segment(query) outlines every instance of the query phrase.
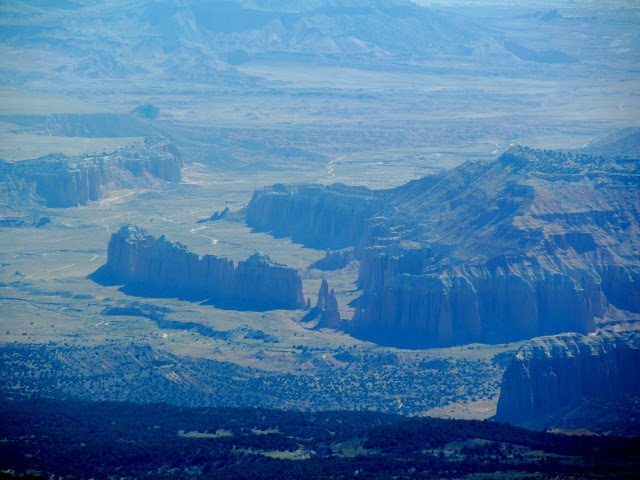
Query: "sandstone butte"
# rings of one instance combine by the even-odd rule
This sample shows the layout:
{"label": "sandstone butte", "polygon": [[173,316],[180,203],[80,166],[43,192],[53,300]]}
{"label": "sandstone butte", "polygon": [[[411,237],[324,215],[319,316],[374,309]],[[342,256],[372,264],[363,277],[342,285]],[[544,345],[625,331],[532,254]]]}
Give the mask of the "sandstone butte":
{"label": "sandstone butte", "polygon": [[235,265],[232,260],[214,255],[200,256],[190,251],[182,244],[168,240],[163,236],[155,238],[136,226],[124,226],[111,236],[108,247],[107,263],[91,276],[102,284],[123,285],[123,290],[140,296],[163,297],[175,297],[193,300],[209,300],[216,306],[241,310],[298,309],[305,307],[300,274],[295,270],[273,262],[266,255],[256,253]]}

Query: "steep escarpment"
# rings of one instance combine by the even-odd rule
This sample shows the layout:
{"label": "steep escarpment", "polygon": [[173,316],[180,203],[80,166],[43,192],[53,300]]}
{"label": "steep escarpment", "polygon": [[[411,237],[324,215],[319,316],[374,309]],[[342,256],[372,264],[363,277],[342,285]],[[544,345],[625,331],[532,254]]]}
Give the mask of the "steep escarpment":
{"label": "steep escarpment", "polygon": [[[310,233],[320,226],[319,217],[332,219],[331,228],[342,222],[342,231],[350,231],[359,262],[358,288],[362,290],[353,318],[344,327],[356,336],[391,345],[417,348],[479,342],[505,342],[570,331],[584,333],[595,330],[595,318],[604,316],[609,305],[625,311],[640,313],[640,162],[628,158],[597,156],[514,147],[490,163],[468,162],[450,171],[411,182],[395,189],[377,191],[359,190],[357,198],[366,198],[368,210],[360,209],[360,228],[351,230],[349,220],[331,212],[353,200],[345,186],[338,186],[339,196],[328,187],[315,186],[302,196],[300,187],[280,187],[255,193],[253,202],[253,224],[258,216],[265,229],[284,234],[306,228]],[[326,235],[321,243],[326,248]]]}
{"label": "steep escarpment", "polygon": [[[616,333],[609,331],[602,331],[593,337],[577,334],[569,334],[538,338],[527,343],[519,350],[503,377],[496,418],[500,420],[519,423],[528,421],[541,416],[548,416],[564,408],[590,401],[601,401],[612,402],[623,399],[627,395],[640,396],[640,335],[638,331]],[[599,419],[590,419],[594,423]]]}
{"label": "steep escarpment", "polygon": [[248,225],[258,231],[267,231],[276,236],[291,236],[293,241],[315,248],[326,248],[339,249],[357,244],[363,235],[367,219],[381,208],[382,202],[374,196],[372,191],[363,187],[353,187],[337,184],[326,187],[315,185],[285,186],[280,184],[255,191],[246,211],[246,220]]}
{"label": "steep escarpment", "polygon": [[356,336],[409,347],[450,345],[469,342],[502,342],[570,331],[584,334],[594,330],[594,317],[602,317],[609,305],[632,312],[640,312],[640,259],[638,253],[639,210],[638,163],[632,160],[515,148],[489,164],[466,164],[433,180],[413,182],[397,189],[389,202],[395,211],[382,221],[372,219],[370,231],[384,232],[370,237],[371,248],[366,246],[361,257],[358,284],[364,290],[349,328]]}
{"label": "steep escarpment", "polygon": [[497,343],[512,339],[529,338],[544,334],[572,331],[586,333],[594,330],[594,316],[602,316],[605,308],[605,300],[600,289],[593,283],[582,285],[569,276],[546,271],[538,265],[523,272],[517,270],[517,266],[505,263],[504,268],[494,265],[485,265],[426,275],[399,274],[386,283],[383,287],[366,291],[359,300],[353,320],[349,325],[350,331],[357,336],[383,344],[413,348],[419,348],[480,342],[485,343]]}
{"label": "steep escarpment", "polygon": [[210,299],[216,305],[227,308],[256,310],[277,309],[296,309],[304,307],[301,278],[295,270],[272,262],[267,256],[257,253],[235,266],[232,260],[211,255],[200,256],[188,250],[184,245],[167,240],[164,236],[156,238],[136,227],[124,226],[109,240],[107,263],[91,277],[102,283],[123,284],[125,291],[144,296],[174,296],[194,300]]}
{"label": "steep escarpment", "polygon": [[[71,157],[60,154],[52,154],[38,159],[15,162],[1,162],[0,169],[4,178],[3,189],[10,191],[15,190],[30,191],[48,207],[60,208],[84,205],[89,201],[98,199],[102,196],[104,189],[110,186],[121,188],[135,186],[151,177],[173,182],[181,182],[182,159],[176,147],[169,142],[150,142],[144,147],[134,147],[111,153],[94,156],[77,156]],[[12,197],[19,194],[11,192]]]}

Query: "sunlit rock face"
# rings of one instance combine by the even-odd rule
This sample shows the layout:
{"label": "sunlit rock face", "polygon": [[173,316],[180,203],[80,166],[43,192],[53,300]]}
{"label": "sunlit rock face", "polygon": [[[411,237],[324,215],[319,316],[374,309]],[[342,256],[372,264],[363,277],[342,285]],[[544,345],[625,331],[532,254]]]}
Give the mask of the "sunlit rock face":
{"label": "sunlit rock face", "polygon": [[594,336],[570,334],[538,338],[526,343],[519,351],[505,372],[503,377],[496,418],[503,421],[522,422],[538,416],[550,414],[560,409],[577,403],[585,399],[592,400],[615,401],[627,395],[640,395],[640,334],[636,332],[618,332],[603,331]]}
{"label": "sunlit rock face", "polygon": [[276,186],[256,192],[248,209],[247,224],[319,248],[341,248],[353,245],[359,263],[358,288],[362,290],[353,319],[343,324],[345,329],[356,336],[388,345],[416,348],[456,345],[472,342],[504,342],[566,332],[588,333],[594,330],[594,318],[602,316],[610,305],[625,311],[640,312],[640,162],[629,158],[598,156],[514,147],[490,163],[468,162],[448,172],[413,181],[394,189],[377,191],[343,186]]}
{"label": "sunlit rock face", "polygon": [[102,198],[105,188],[132,188],[155,178],[173,182],[180,182],[183,163],[180,153],[172,143],[160,142],[141,147],[135,147],[112,153],[92,156],[71,157],[60,154],[54,154],[33,160],[2,164],[0,168],[6,173],[6,178],[13,184],[13,188],[31,189],[35,195],[41,199],[47,207],[61,208],[85,205],[90,201]]}
{"label": "sunlit rock face", "polygon": [[125,226],[112,236],[109,242],[107,262],[93,277],[102,283],[123,284],[126,291],[143,296],[164,296],[198,300],[209,299],[216,305],[227,308],[254,310],[281,309],[296,309],[304,307],[301,278],[296,270],[274,263],[265,255],[257,253],[235,266],[233,261],[226,258],[209,255],[200,256],[190,251],[182,244],[167,240],[164,236],[155,238],[137,227]]}

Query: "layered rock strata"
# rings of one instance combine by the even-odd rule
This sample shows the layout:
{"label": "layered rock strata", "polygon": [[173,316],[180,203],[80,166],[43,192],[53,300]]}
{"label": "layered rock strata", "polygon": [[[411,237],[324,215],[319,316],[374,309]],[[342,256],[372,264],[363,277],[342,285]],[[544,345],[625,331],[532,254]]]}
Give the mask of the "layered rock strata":
{"label": "layered rock strata", "polygon": [[504,342],[569,331],[587,333],[594,330],[595,317],[603,317],[609,305],[625,311],[640,313],[640,162],[629,158],[597,156],[514,147],[490,163],[468,162],[448,172],[414,181],[395,189],[376,191],[338,186],[277,186],[255,192],[248,210],[247,223],[320,248],[353,245],[359,261],[358,288],[362,290],[353,319],[345,324],[345,329],[359,337],[394,346],[415,347],[447,346],[472,342]]}
{"label": "layered rock strata", "polygon": [[565,407],[579,404],[585,400],[616,401],[627,395],[640,396],[640,332],[620,332],[602,331],[593,337],[577,334],[569,334],[538,338],[526,343],[518,352],[503,376],[496,416],[497,420],[519,423],[541,416],[548,415]]}
{"label": "layered rock strata", "polygon": [[[348,326],[354,335],[380,343],[411,348],[443,346],[477,342],[492,343],[571,331],[586,333],[595,330],[594,317],[603,315],[606,309],[606,299],[597,280],[586,276],[584,282],[567,274],[545,270],[533,257],[525,260],[506,258],[498,259],[484,264],[448,270],[434,274],[413,275],[406,273],[392,275],[380,270],[383,280],[366,290],[358,301],[353,320]],[[525,268],[521,262],[529,263]]]}
{"label": "layered rock strata", "polygon": [[325,187],[318,185],[287,186],[279,184],[267,188],[255,191],[247,209],[246,220],[248,225],[258,231],[266,231],[276,236],[291,236],[294,241],[315,248],[324,248],[340,249],[357,244],[364,233],[366,220],[381,208],[382,204],[369,189],[338,184]]}
{"label": "layered rock strata", "polygon": [[182,244],[168,240],[163,236],[157,239],[138,227],[124,226],[109,240],[107,263],[93,277],[103,283],[124,284],[125,290],[144,296],[167,296],[198,300],[210,299],[215,305],[227,308],[255,310],[280,309],[298,309],[304,307],[301,278],[296,270],[274,263],[265,255],[257,253],[235,265],[232,260],[212,255],[200,256],[190,251]]}
{"label": "layered rock strata", "polygon": [[1,162],[0,170],[5,176],[5,188],[15,188],[31,190],[44,201],[47,207],[60,208],[86,205],[88,201],[100,199],[106,186],[112,186],[118,188],[134,187],[147,178],[151,177],[173,182],[181,182],[182,158],[174,145],[167,142],[148,144],[145,148],[131,148],[108,154],[93,156],[79,156],[71,157],[60,154],[52,154],[38,159],[15,162]]}

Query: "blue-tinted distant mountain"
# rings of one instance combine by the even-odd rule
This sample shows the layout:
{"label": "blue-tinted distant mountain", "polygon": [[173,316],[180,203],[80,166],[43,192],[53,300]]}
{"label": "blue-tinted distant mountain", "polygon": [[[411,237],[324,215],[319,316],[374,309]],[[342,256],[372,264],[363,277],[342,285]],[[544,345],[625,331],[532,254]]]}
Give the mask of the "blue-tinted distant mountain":
{"label": "blue-tinted distant mountain", "polygon": [[111,138],[131,136],[152,136],[156,133],[153,127],[147,122],[139,119],[145,117],[135,113],[137,109],[128,114],[115,114],[107,113],[85,114],[20,115],[0,115],[0,120],[16,126],[14,133],[32,133],[46,135],[77,137],[94,137]]}
{"label": "blue-tinted distant mountain", "polygon": [[611,155],[623,156],[640,159],[640,128],[633,127],[631,128],[623,129],[610,134],[599,140],[585,146],[580,151],[587,153]]}
{"label": "blue-tinted distant mountain", "polygon": [[10,49],[28,49],[30,55],[48,55],[47,65],[29,65],[33,69],[43,69],[46,74],[87,78],[120,78],[138,76],[200,82],[247,82],[246,77],[233,67],[252,59],[277,58],[281,61],[311,62],[316,61],[346,61],[356,64],[376,64],[376,68],[395,63],[408,64],[432,60],[499,61],[518,61],[492,32],[464,17],[418,6],[410,2],[385,0],[379,1],[285,2],[237,1],[211,2],[200,0],[185,1],[179,0],[120,2],[114,0],[103,2],[64,3],[65,9],[52,2],[33,5],[14,0],[2,6],[3,19],[0,41]]}

